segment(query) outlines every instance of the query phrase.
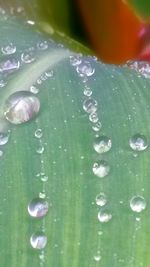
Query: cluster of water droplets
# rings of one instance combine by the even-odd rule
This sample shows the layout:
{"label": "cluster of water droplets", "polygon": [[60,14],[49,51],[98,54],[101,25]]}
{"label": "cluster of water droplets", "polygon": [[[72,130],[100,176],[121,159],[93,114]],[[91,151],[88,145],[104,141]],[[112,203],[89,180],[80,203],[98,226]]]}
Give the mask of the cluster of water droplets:
{"label": "cluster of water droplets", "polygon": [[138,73],[146,78],[150,78],[150,64],[149,62],[141,61],[128,61],[127,64],[128,67],[138,72]]}

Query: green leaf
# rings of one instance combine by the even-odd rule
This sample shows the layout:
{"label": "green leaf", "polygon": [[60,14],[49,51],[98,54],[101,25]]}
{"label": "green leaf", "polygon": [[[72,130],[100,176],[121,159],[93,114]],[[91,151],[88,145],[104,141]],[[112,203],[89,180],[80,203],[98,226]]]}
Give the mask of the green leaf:
{"label": "green leaf", "polygon": [[132,5],[135,9],[137,12],[139,16],[141,16],[142,19],[147,20],[149,21],[150,17],[150,1],[148,0],[142,0],[144,1],[138,0],[128,0],[128,2],[132,4]]}
{"label": "green leaf", "polygon": [[[0,236],[1,266],[18,267],[32,266],[79,267],[112,266],[133,267],[148,266],[150,259],[148,251],[150,242],[149,231],[149,197],[150,187],[149,180],[150,174],[149,163],[150,151],[149,147],[143,151],[134,151],[129,144],[129,139],[137,133],[145,136],[137,139],[136,148],[147,146],[145,138],[150,141],[150,95],[149,91],[150,81],[126,66],[118,67],[111,65],[106,65],[89,56],[80,56],[40,33],[34,28],[14,19],[9,19],[5,16],[0,19],[0,72],[2,88],[0,92],[2,121],[1,125],[1,132],[5,130],[6,125],[11,130],[8,143],[1,146],[1,164],[0,169],[1,179],[0,198],[1,206],[0,211],[1,219]],[[40,92],[35,96],[40,100],[41,106],[40,111],[36,118],[24,124],[14,125],[5,120],[6,103],[10,96],[18,91],[35,91],[34,85]],[[28,205],[32,199],[45,196],[49,204],[49,210],[46,217],[41,218],[32,218],[27,211]],[[32,248],[30,241],[31,234],[42,230],[48,239],[47,246],[41,251]],[[97,149],[108,150],[107,146],[96,147],[98,135],[110,138],[109,145],[113,147],[105,153],[97,153]],[[11,108],[16,110],[12,117],[20,114],[17,108],[24,109],[24,115],[32,116],[24,104],[19,100]],[[107,204],[102,207],[96,205],[95,200],[99,192],[107,195]],[[139,199],[137,203],[129,203],[134,196],[140,196],[145,199]],[[103,165],[99,170],[94,164],[102,160]],[[44,45],[48,43],[48,48],[43,50],[38,48]],[[16,45],[16,52],[9,55],[10,51]],[[0,134],[0,142],[4,141],[4,135]],[[138,213],[131,209],[143,209]],[[23,62],[26,54],[28,63]],[[43,133],[37,136],[37,129]],[[76,60],[78,61],[78,65],[74,66]],[[100,178],[94,172],[104,177]],[[20,65],[15,64],[19,61]],[[91,113],[95,110],[96,114]]]}

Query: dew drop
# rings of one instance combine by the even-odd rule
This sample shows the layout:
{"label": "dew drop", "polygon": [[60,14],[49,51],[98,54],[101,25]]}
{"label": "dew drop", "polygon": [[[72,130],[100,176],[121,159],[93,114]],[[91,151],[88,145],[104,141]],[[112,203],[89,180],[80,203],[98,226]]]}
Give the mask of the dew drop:
{"label": "dew drop", "polygon": [[47,77],[53,77],[54,73],[53,70],[48,70],[50,71],[46,71],[45,74]]}
{"label": "dew drop", "polygon": [[112,218],[112,214],[106,210],[103,210],[99,211],[98,215],[98,219],[101,223],[105,223],[109,222]]}
{"label": "dew drop", "polygon": [[1,48],[1,52],[5,55],[10,55],[15,53],[16,51],[16,47],[13,43],[9,43],[8,45]]}
{"label": "dew drop", "polygon": [[106,205],[107,201],[107,198],[105,194],[104,193],[100,193],[100,194],[96,196],[96,203],[98,206],[102,206]]}
{"label": "dew drop", "polygon": [[20,66],[20,62],[18,60],[14,59],[11,59],[7,60],[3,62],[0,63],[0,73],[12,73],[13,71],[18,70]]}
{"label": "dew drop", "polygon": [[94,258],[94,260],[98,262],[99,261],[101,260],[101,256],[99,255],[95,255]]}
{"label": "dew drop", "polygon": [[143,211],[146,207],[146,205],[147,205],[145,200],[144,197],[140,196],[134,196],[130,201],[130,207],[134,212],[138,212],[139,213]]}
{"label": "dew drop", "polygon": [[96,138],[94,143],[93,146],[96,152],[99,153],[103,153],[107,152],[111,149],[112,145],[112,143],[111,139],[106,136],[101,136]]}
{"label": "dew drop", "polygon": [[90,97],[92,95],[92,91],[89,87],[85,87],[84,92],[83,92],[85,96]]}
{"label": "dew drop", "polygon": [[39,89],[35,86],[31,86],[30,88],[30,92],[34,94],[38,94],[39,93]]}
{"label": "dew drop", "polygon": [[1,149],[0,151],[0,157],[4,156],[3,155],[3,151]]}
{"label": "dew drop", "polygon": [[45,41],[40,41],[42,42],[37,43],[37,48],[40,50],[46,50],[48,47],[48,43],[45,39]]}
{"label": "dew drop", "polygon": [[100,130],[102,126],[101,122],[99,120],[96,124],[92,125],[92,129],[96,132],[100,131]]}
{"label": "dew drop", "polygon": [[40,192],[39,194],[39,198],[43,198],[42,199],[46,198],[46,196],[45,192]]}
{"label": "dew drop", "polygon": [[34,61],[35,61],[34,51],[32,50],[28,50],[30,51],[27,51],[23,53],[22,52],[21,58],[22,62],[29,64],[33,62]]}
{"label": "dew drop", "polygon": [[0,88],[2,88],[6,86],[7,82],[3,80],[0,80]]}
{"label": "dew drop", "polygon": [[98,122],[98,117],[97,113],[91,113],[89,116],[89,120],[94,123]]}
{"label": "dew drop", "polygon": [[95,162],[93,166],[93,173],[97,176],[101,178],[102,178],[108,175],[110,170],[110,166],[108,164],[105,160],[100,160],[99,162]]}
{"label": "dew drop", "polygon": [[80,56],[70,56],[70,62],[72,66],[76,66],[80,64],[82,61]]}
{"label": "dew drop", "polygon": [[84,62],[79,65],[77,65],[76,69],[78,73],[81,77],[88,76],[88,77],[93,75],[95,71],[95,70],[88,61],[86,61]]}
{"label": "dew drop", "polygon": [[9,140],[9,136],[8,132],[2,132],[4,133],[0,132],[0,146],[7,144],[8,140]]}
{"label": "dew drop", "polygon": [[42,129],[38,128],[35,132],[35,137],[39,139],[43,136]]}
{"label": "dew drop", "polygon": [[36,249],[40,250],[45,248],[47,244],[47,237],[42,233],[35,233],[37,234],[33,234],[30,239],[30,243],[33,248]]}
{"label": "dew drop", "polygon": [[88,113],[92,113],[96,112],[97,108],[97,101],[95,99],[91,98],[87,99],[83,102],[83,107],[84,111]]}
{"label": "dew drop", "polygon": [[48,210],[48,202],[40,198],[35,198],[37,199],[34,199],[29,203],[28,208],[28,212],[31,217],[39,218],[43,217],[47,214]]}
{"label": "dew drop", "polygon": [[30,92],[26,91],[20,91],[10,95],[6,102],[4,116],[5,114],[6,119],[12,123],[13,124],[19,124],[24,123],[34,118],[38,113],[40,109],[40,102],[38,98]]}
{"label": "dew drop", "polygon": [[36,151],[38,154],[42,154],[43,153],[45,149],[43,145],[40,145],[36,150]]}
{"label": "dew drop", "polygon": [[134,135],[130,138],[129,143],[130,147],[135,151],[135,150],[138,151],[142,151],[146,150],[147,146],[148,148],[148,143],[147,138],[143,135],[140,134],[136,134]]}

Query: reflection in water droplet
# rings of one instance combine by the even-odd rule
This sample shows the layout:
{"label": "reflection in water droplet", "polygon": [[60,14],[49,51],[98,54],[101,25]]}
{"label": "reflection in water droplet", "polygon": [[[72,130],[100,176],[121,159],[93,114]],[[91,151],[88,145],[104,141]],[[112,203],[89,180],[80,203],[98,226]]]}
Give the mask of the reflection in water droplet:
{"label": "reflection in water droplet", "polygon": [[70,56],[70,62],[72,66],[76,66],[79,65],[82,61],[81,57],[79,56]]}
{"label": "reflection in water droplet", "polygon": [[0,63],[0,73],[11,73],[16,70],[18,70],[20,66],[20,62],[18,60],[14,59],[10,59],[5,61],[4,61]]}
{"label": "reflection in water droplet", "polygon": [[99,120],[96,124],[92,125],[92,129],[96,132],[100,131],[100,130],[102,126],[101,122]]}
{"label": "reflection in water droplet", "polygon": [[81,77],[88,76],[92,76],[94,74],[95,70],[91,65],[90,62],[86,61],[84,62],[79,65],[78,65],[76,69],[78,73]]}
{"label": "reflection in water droplet", "polygon": [[30,239],[31,246],[35,249],[42,250],[40,249],[44,249],[47,243],[47,237],[42,233],[35,233],[37,234],[33,234]]}
{"label": "reflection in water droplet", "polygon": [[28,208],[29,215],[32,217],[38,218],[43,217],[47,214],[48,210],[48,202],[40,198],[35,198],[37,199],[34,199],[29,203]]}
{"label": "reflection in water droplet", "polygon": [[45,39],[45,41],[40,41],[42,42],[37,43],[37,48],[40,50],[46,50],[48,47],[48,43]]}
{"label": "reflection in water droplet", "polygon": [[96,112],[97,108],[97,101],[95,99],[91,98],[87,99],[83,102],[83,107],[84,111],[88,113],[92,113]]}
{"label": "reflection in water droplet", "polygon": [[43,129],[38,128],[35,132],[35,137],[40,139],[43,135],[42,130]]}
{"label": "reflection in water droplet", "polygon": [[16,51],[16,47],[13,43],[9,43],[9,44],[1,48],[2,53],[5,55],[10,55],[15,53]]}
{"label": "reflection in water droplet", "polygon": [[106,136],[99,136],[101,137],[97,137],[95,140],[94,145],[93,143],[94,148],[97,153],[103,153],[107,152],[111,149],[112,145],[111,139]]}
{"label": "reflection in water droplet", "polygon": [[130,147],[134,150],[141,151],[145,150],[148,146],[148,142],[145,136],[140,134],[136,134],[130,138],[129,143]]}
{"label": "reflection in water droplet", "polygon": [[97,176],[101,178],[102,178],[108,175],[110,170],[110,166],[108,164],[105,160],[101,160],[98,162],[94,163],[93,168],[93,173]]}
{"label": "reflection in water droplet", "polygon": [[101,223],[105,223],[109,222],[112,218],[112,214],[106,210],[103,210],[99,211],[98,215],[98,219]]}
{"label": "reflection in water droplet", "polygon": [[146,204],[147,205],[145,200],[144,197],[140,196],[134,196],[130,201],[130,205],[131,209],[135,212],[139,212],[138,213],[142,211],[146,208]]}
{"label": "reflection in water droplet", "polygon": [[31,86],[30,88],[30,92],[32,92],[34,94],[38,94],[39,93],[39,89],[35,86]]}
{"label": "reflection in water droplet", "polygon": [[8,142],[9,138],[9,133],[7,132],[2,132],[4,133],[0,132],[0,146],[4,145]]}
{"label": "reflection in water droplet", "polygon": [[34,61],[35,61],[34,51],[30,50],[29,51],[25,51],[27,52],[22,53],[21,58],[22,62],[23,62],[28,64],[33,62]]}
{"label": "reflection in water droplet", "polygon": [[96,203],[98,206],[102,206],[106,205],[107,201],[107,198],[105,194],[104,193],[100,193],[100,194],[96,196]]}
{"label": "reflection in water droplet", "polygon": [[31,93],[27,91],[21,91],[13,94],[7,99],[5,107],[5,111],[4,114],[7,120],[14,124],[20,124],[28,121],[34,118],[38,113],[40,109],[40,102],[38,98],[34,95]]}

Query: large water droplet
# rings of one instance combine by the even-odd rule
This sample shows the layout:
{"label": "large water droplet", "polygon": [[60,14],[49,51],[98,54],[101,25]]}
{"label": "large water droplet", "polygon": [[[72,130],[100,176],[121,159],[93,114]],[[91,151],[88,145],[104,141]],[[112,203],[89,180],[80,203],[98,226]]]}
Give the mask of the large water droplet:
{"label": "large water droplet", "polygon": [[111,149],[112,145],[112,143],[111,139],[106,136],[99,136],[101,137],[97,137],[95,140],[94,145],[93,143],[94,148],[97,153],[103,153],[107,152]]}
{"label": "large water droplet", "polygon": [[112,218],[112,214],[108,211],[106,210],[102,210],[100,211],[99,211],[98,215],[98,219],[101,223],[105,223],[109,222]]}
{"label": "large water droplet", "polygon": [[92,113],[96,112],[97,108],[97,101],[95,99],[91,98],[87,99],[83,102],[83,107],[84,111],[88,113]]}
{"label": "large water droplet", "polygon": [[35,117],[38,113],[40,109],[40,102],[38,98],[34,95],[31,93],[27,91],[21,91],[13,94],[7,99],[5,107],[5,111],[4,113],[7,120],[14,124],[20,124],[28,121]]}
{"label": "large water droplet", "polygon": [[20,66],[20,62],[18,60],[14,59],[10,59],[5,61],[4,61],[0,63],[0,73],[11,73],[16,70],[18,70]]}
{"label": "large water droplet", "polygon": [[16,51],[16,47],[13,43],[9,43],[8,45],[2,47],[1,50],[4,55],[10,55],[15,53]]}
{"label": "large water droplet", "polygon": [[96,203],[98,206],[102,206],[106,205],[107,201],[107,198],[105,194],[104,193],[100,193],[100,194],[96,196]]}
{"label": "large water droplet", "polygon": [[32,235],[30,239],[31,246],[35,249],[42,250],[40,249],[44,249],[47,243],[47,237],[42,233],[36,233]]}
{"label": "large water droplet", "polygon": [[147,139],[144,135],[138,134],[136,134],[130,138],[129,143],[130,147],[134,150],[138,151],[142,151],[146,149],[148,147],[148,143]]}
{"label": "large water droplet", "polygon": [[4,133],[0,132],[0,146],[4,145],[8,142],[9,138],[9,133],[7,132],[2,132]]}
{"label": "large water droplet", "polygon": [[28,211],[30,215],[31,216],[37,218],[43,217],[47,214],[48,210],[48,202],[40,198],[35,198],[37,199],[33,199],[29,204],[28,207]]}
{"label": "large water droplet", "polygon": [[92,76],[94,74],[95,70],[91,65],[90,62],[86,61],[83,62],[79,65],[78,65],[76,69],[79,74],[81,77],[88,76]]}
{"label": "large water droplet", "polygon": [[146,208],[146,204],[147,205],[145,200],[144,197],[140,196],[134,196],[130,201],[130,206],[133,211],[136,212],[140,213],[142,211]]}
{"label": "large water droplet", "polygon": [[93,173],[97,176],[101,178],[102,178],[108,175],[110,170],[110,166],[108,164],[105,160],[100,160],[99,162],[95,162],[93,166]]}

